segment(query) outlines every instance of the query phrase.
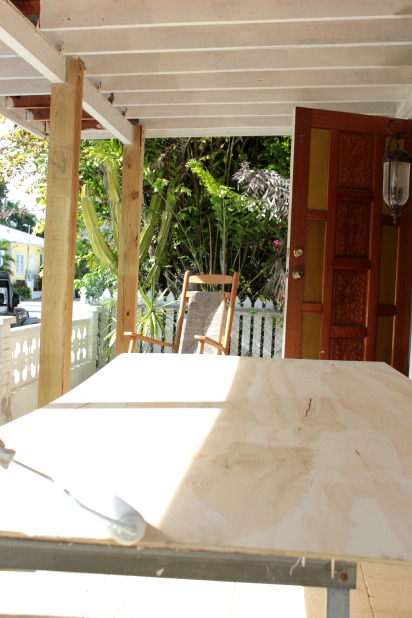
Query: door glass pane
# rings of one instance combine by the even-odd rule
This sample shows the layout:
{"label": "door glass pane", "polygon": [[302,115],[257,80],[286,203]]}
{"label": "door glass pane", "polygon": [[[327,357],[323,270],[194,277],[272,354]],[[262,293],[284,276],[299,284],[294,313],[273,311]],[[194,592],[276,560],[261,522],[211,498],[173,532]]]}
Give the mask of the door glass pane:
{"label": "door glass pane", "polygon": [[329,146],[330,134],[329,130],[312,128],[311,133],[309,172],[308,203],[308,209],[313,210],[320,210],[325,211],[327,207],[328,174],[329,162]]}
{"label": "door glass pane", "polygon": [[302,328],[301,351],[301,358],[308,359],[319,359],[320,339],[321,314],[303,314],[302,319]]}
{"label": "door glass pane", "polygon": [[391,316],[378,316],[377,319],[375,348],[375,361],[381,362],[385,362],[391,366],[392,356],[393,328],[394,318]]}
{"label": "door glass pane", "polygon": [[307,222],[307,230],[304,281],[304,302],[314,302],[312,303],[322,302],[323,259],[324,255],[325,222]]}
{"label": "door glass pane", "polygon": [[379,273],[378,296],[378,304],[383,305],[395,305],[395,299],[396,270],[397,256],[398,234],[398,227],[394,225],[392,226],[382,226],[381,235],[381,248]]}

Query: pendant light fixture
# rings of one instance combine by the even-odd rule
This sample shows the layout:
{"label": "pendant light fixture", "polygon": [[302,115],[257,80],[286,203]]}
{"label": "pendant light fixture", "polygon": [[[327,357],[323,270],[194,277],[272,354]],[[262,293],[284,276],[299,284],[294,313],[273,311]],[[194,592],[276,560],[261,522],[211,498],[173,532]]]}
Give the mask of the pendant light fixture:
{"label": "pendant light fixture", "polygon": [[409,199],[410,178],[410,170],[412,161],[412,157],[404,150],[400,148],[400,141],[405,139],[411,133],[393,133],[390,129],[391,120],[388,125],[388,129],[392,136],[388,144],[384,155],[383,164],[383,199],[389,209],[395,225],[398,221],[403,207]]}

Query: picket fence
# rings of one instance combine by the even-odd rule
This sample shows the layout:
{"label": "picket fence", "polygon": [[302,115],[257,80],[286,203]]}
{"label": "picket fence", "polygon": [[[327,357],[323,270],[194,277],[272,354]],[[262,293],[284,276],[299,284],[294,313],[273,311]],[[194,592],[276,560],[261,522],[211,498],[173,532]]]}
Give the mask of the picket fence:
{"label": "picket fence", "polygon": [[[11,329],[12,317],[0,317],[0,425],[20,417],[35,409],[37,405],[40,335],[40,323]],[[108,346],[108,333],[115,325],[114,316],[108,311],[103,299],[95,306],[88,303],[85,298],[73,305],[71,370],[71,387],[76,386],[106,364],[114,356],[114,346]],[[237,302],[235,312],[231,339],[230,354],[236,356],[250,356],[266,358],[281,357],[283,325],[283,316],[273,308],[271,303],[264,304],[258,300],[253,306],[248,298],[243,303]],[[156,303],[164,309],[165,315],[166,341],[173,342],[179,303],[171,294]],[[155,346],[149,346],[141,352],[150,352],[170,353],[170,348]],[[38,303],[25,303],[34,317],[40,307]],[[139,312],[144,307],[140,301]]]}
{"label": "picket fence", "polygon": [[[264,302],[257,300],[253,302],[248,298],[242,301],[237,297],[230,344],[230,356],[243,356],[267,358],[281,357],[282,353],[283,327],[283,314],[275,309],[272,302]],[[173,343],[176,329],[176,323],[180,302],[170,292],[168,296],[160,296],[155,300],[155,304],[162,311],[165,335],[156,335],[163,341]],[[141,344],[136,351],[144,353],[171,353],[171,348],[147,344]],[[139,297],[138,312],[144,311],[145,305]],[[101,327],[102,331],[107,328],[107,323],[102,318]]]}

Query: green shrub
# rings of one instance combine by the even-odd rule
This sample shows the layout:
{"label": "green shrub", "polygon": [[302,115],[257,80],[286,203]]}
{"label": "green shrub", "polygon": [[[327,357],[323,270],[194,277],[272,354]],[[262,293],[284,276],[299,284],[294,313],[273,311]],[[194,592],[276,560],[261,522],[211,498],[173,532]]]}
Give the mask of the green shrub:
{"label": "green shrub", "polygon": [[27,300],[32,298],[31,297],[31,291],[29,287],[27,285],[25,281],[16,281],[13,285],[13,293],[16,293],[21,297]]}

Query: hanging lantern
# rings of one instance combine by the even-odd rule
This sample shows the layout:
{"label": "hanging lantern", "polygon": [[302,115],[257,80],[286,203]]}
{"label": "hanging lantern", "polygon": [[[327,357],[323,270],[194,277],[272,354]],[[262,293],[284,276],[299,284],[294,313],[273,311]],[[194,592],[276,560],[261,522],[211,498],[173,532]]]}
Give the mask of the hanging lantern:
{"label": "hanging lantern", "polygon": [[[390,211],[395,224],[398,222],[402,207],[405,205],[409,198],[410,178],[410,170],[412,161],[412,157],[405,151],[397,147],[401,136],[400,134],[395,134],[390,141],[386,150],[383,161],[383,199]],[[396,141],[396,148],[391,149],[392,141]]]}

